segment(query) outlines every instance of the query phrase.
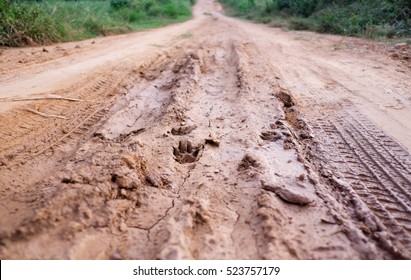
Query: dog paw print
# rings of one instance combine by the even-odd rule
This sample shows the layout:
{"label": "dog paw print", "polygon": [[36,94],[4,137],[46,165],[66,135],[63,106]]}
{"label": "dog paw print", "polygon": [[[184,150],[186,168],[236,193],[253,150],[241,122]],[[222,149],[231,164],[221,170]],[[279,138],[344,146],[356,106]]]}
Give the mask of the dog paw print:
{"label": "dog paw print", "polygon": [[176,161],[182,164],[196,162],[194,161],[198,161],[202,154],[204,147],[203,143],[195,146],[189,141],[187,140],[182,140],[181,142],[180,140],[178,147],[174,147],[173,149],[173,153]]}

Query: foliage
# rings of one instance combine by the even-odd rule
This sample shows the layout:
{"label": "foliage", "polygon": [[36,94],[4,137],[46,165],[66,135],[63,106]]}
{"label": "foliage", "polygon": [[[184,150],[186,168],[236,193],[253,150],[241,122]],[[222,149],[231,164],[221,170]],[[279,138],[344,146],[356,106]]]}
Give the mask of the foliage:
{"label": "foliage", "polygon": [[11,46],[18,46],[36,44],[41,44],[59,41],[79,40],[96,36],[123,33],[128,31],[159,26],[187,19],[191,16],[191,6],[196,1],[190,0],[0,0],[0,45]]}
{"label": "foliage", "polygon": [[110,6],[114,9],[119,9],[125,7],[130,6],[132,2],[131,0],[111,0],[110,2]]}
{"label": "foliage", "polygon": [[379,1],[373,0],[261,0],[257,1],[241,0],[219,0],[224,4],[232,9],[235,15],[254,19],[258,21],[263,18],[266,19],[269,15],[277,25],[279,17],[284,20],[286,27],[300,29],[309,29],[321,32],[325,32],[349,35],[376,37],[408,36],[411,35],[411,0],[383,0]]}
{"label": "foliage", "polygon": [[57,31],[53,23],[53,19],[47,14],[43,12],[39,4],[35,3],[23,3],[17,4],[7,1],[0,0],[0,45],[20,45],[29,44],[35,41],[40,43],[44,43],[52,40],[56,40],[59,36]]}

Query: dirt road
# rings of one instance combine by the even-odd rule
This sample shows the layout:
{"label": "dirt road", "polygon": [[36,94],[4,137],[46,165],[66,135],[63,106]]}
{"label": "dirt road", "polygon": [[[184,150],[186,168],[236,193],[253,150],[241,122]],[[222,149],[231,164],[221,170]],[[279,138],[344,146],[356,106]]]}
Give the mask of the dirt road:
{"label": "dirt road", "polygon": [[0,58],[0,259],[411,259],[411,71],[408,62],[392,59],[386,45],[357,39],[303,32],[288,32],[227,17],[222,14],[220,6],[210,0],[199,0],[194,9],[195,17],[188,22],[146,32],[36,48],[2,50]]}

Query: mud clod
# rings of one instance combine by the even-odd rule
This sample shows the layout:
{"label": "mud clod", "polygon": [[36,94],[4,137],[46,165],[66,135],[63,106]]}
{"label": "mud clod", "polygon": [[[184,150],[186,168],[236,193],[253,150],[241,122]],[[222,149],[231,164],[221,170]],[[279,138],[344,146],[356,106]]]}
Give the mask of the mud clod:
{"label": "mud clod", "polygon": [[310,139],[314,138],[313,137],[312,135],[307,132],[303,132],[305,131],[301,132],[300,131],[299,137],[301,140]]}
{"label": "mud clod", "polygon": [[215,139],[210,136],[211,137],[206,138],[205,140],[205,144],[207,144],[215,147],[219,147],[220,145],[220,141],[216,139]]}
{"label": "mud clod", "polygon": [[284,150],[290,150],[294,148],[294,144],[291,142],[285,142],[283,146]]}
{"label": "mud clod", "polygon": [[266,132],[262,132],[260,136],[262,140],[270,141],[274,142],[282,138],[281,134],[276,131],[264,131]]}
{"label": "mud clod", "polygon": [[257,160],[257,159],[252,156],[248,154],[246,154],[243,158],[238,167],[239,172],[240,171],[243,171],[252,168],[256,168],[260,167],[260,165]]}
{"label": "mud clod", "polygon": [[270,184],[265,183],[267,182],[262,181],[261,183],[263,189],[274,193],[280,198],[284,201],[289,203],[298,205],[302,206],[306,206],[310,204],[314,201],[308,194],[304,193],[303,189],[299,192],[293,188],[285,186],[277,186]]}
{"label": "mud clod", "polygon": [[98,139],[105,140],[105,137],[103,133],[99,132],[95,132],[93,135],[93,137],[100,138]]}
{"label": "mud clod", "polygon": [[171,133],[173,135],[185,135],[189,134],[198,127],[195,125],[189,125],[187,126],[181,126],[174,128],[172,128]]}
{"label": "mud clod", "polygon": [[201,214],[201,213],[196,211],[193,219],[196,224],[205,224],[207,223],[208,219]]}
{"label": "mud clod", "polygon": [[279,91],[281,92],[276,93],[276,96],[282,103],[283,101],[284,107],[288,108],[293,106],[295,105],[295,101],[294,100],[290,94],[283,90]]}
{"label": "mud clod", "polygon": [[61,182],[65,184],[74,184],[77,182],[72,178],[66,177],[64,178],[63,178]]}
{"label": "mud clod", "polygon": [[169,186],[170,183],[171,182],[166,179],[162,177],[157,174],[148,174],[145,179],[146,179],[146,182],[150,184],[152,186],[158,188],[163,188],[167,186]]}
{"label": "mud clod", "polygon": [[140,128],[127,133],[121,134],[113,140],[116,142],[123,142],[129,138],[130,136],[137,135],[145,131],[147,129],[145,128]]}

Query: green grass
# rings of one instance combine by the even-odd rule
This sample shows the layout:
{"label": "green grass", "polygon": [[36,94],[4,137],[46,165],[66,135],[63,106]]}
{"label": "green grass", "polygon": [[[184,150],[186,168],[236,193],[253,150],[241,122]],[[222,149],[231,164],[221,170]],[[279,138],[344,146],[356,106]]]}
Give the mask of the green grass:
{"label": "green grass", "polygon": [[394,38],[411,36],[411,0],[301,0],[220,0],[225,6],[229,14],[252,20],[259,22],[268,23],[273,26],[301,30],[311,30],[319,32],[359,36],[363,36],[377,39],[382,38]]}
{"label": "green grass", "polygon": [[191,6],[195,2],[191,0],[65,0],[46,0],[40,1],[6,0],[0,0],[0,45],[7,46],[19,46],[37,44],[44,44],[54,42],[79,40],[104,35],[117,34],[163,26],[172,23],[184,21],[191,17]]}

